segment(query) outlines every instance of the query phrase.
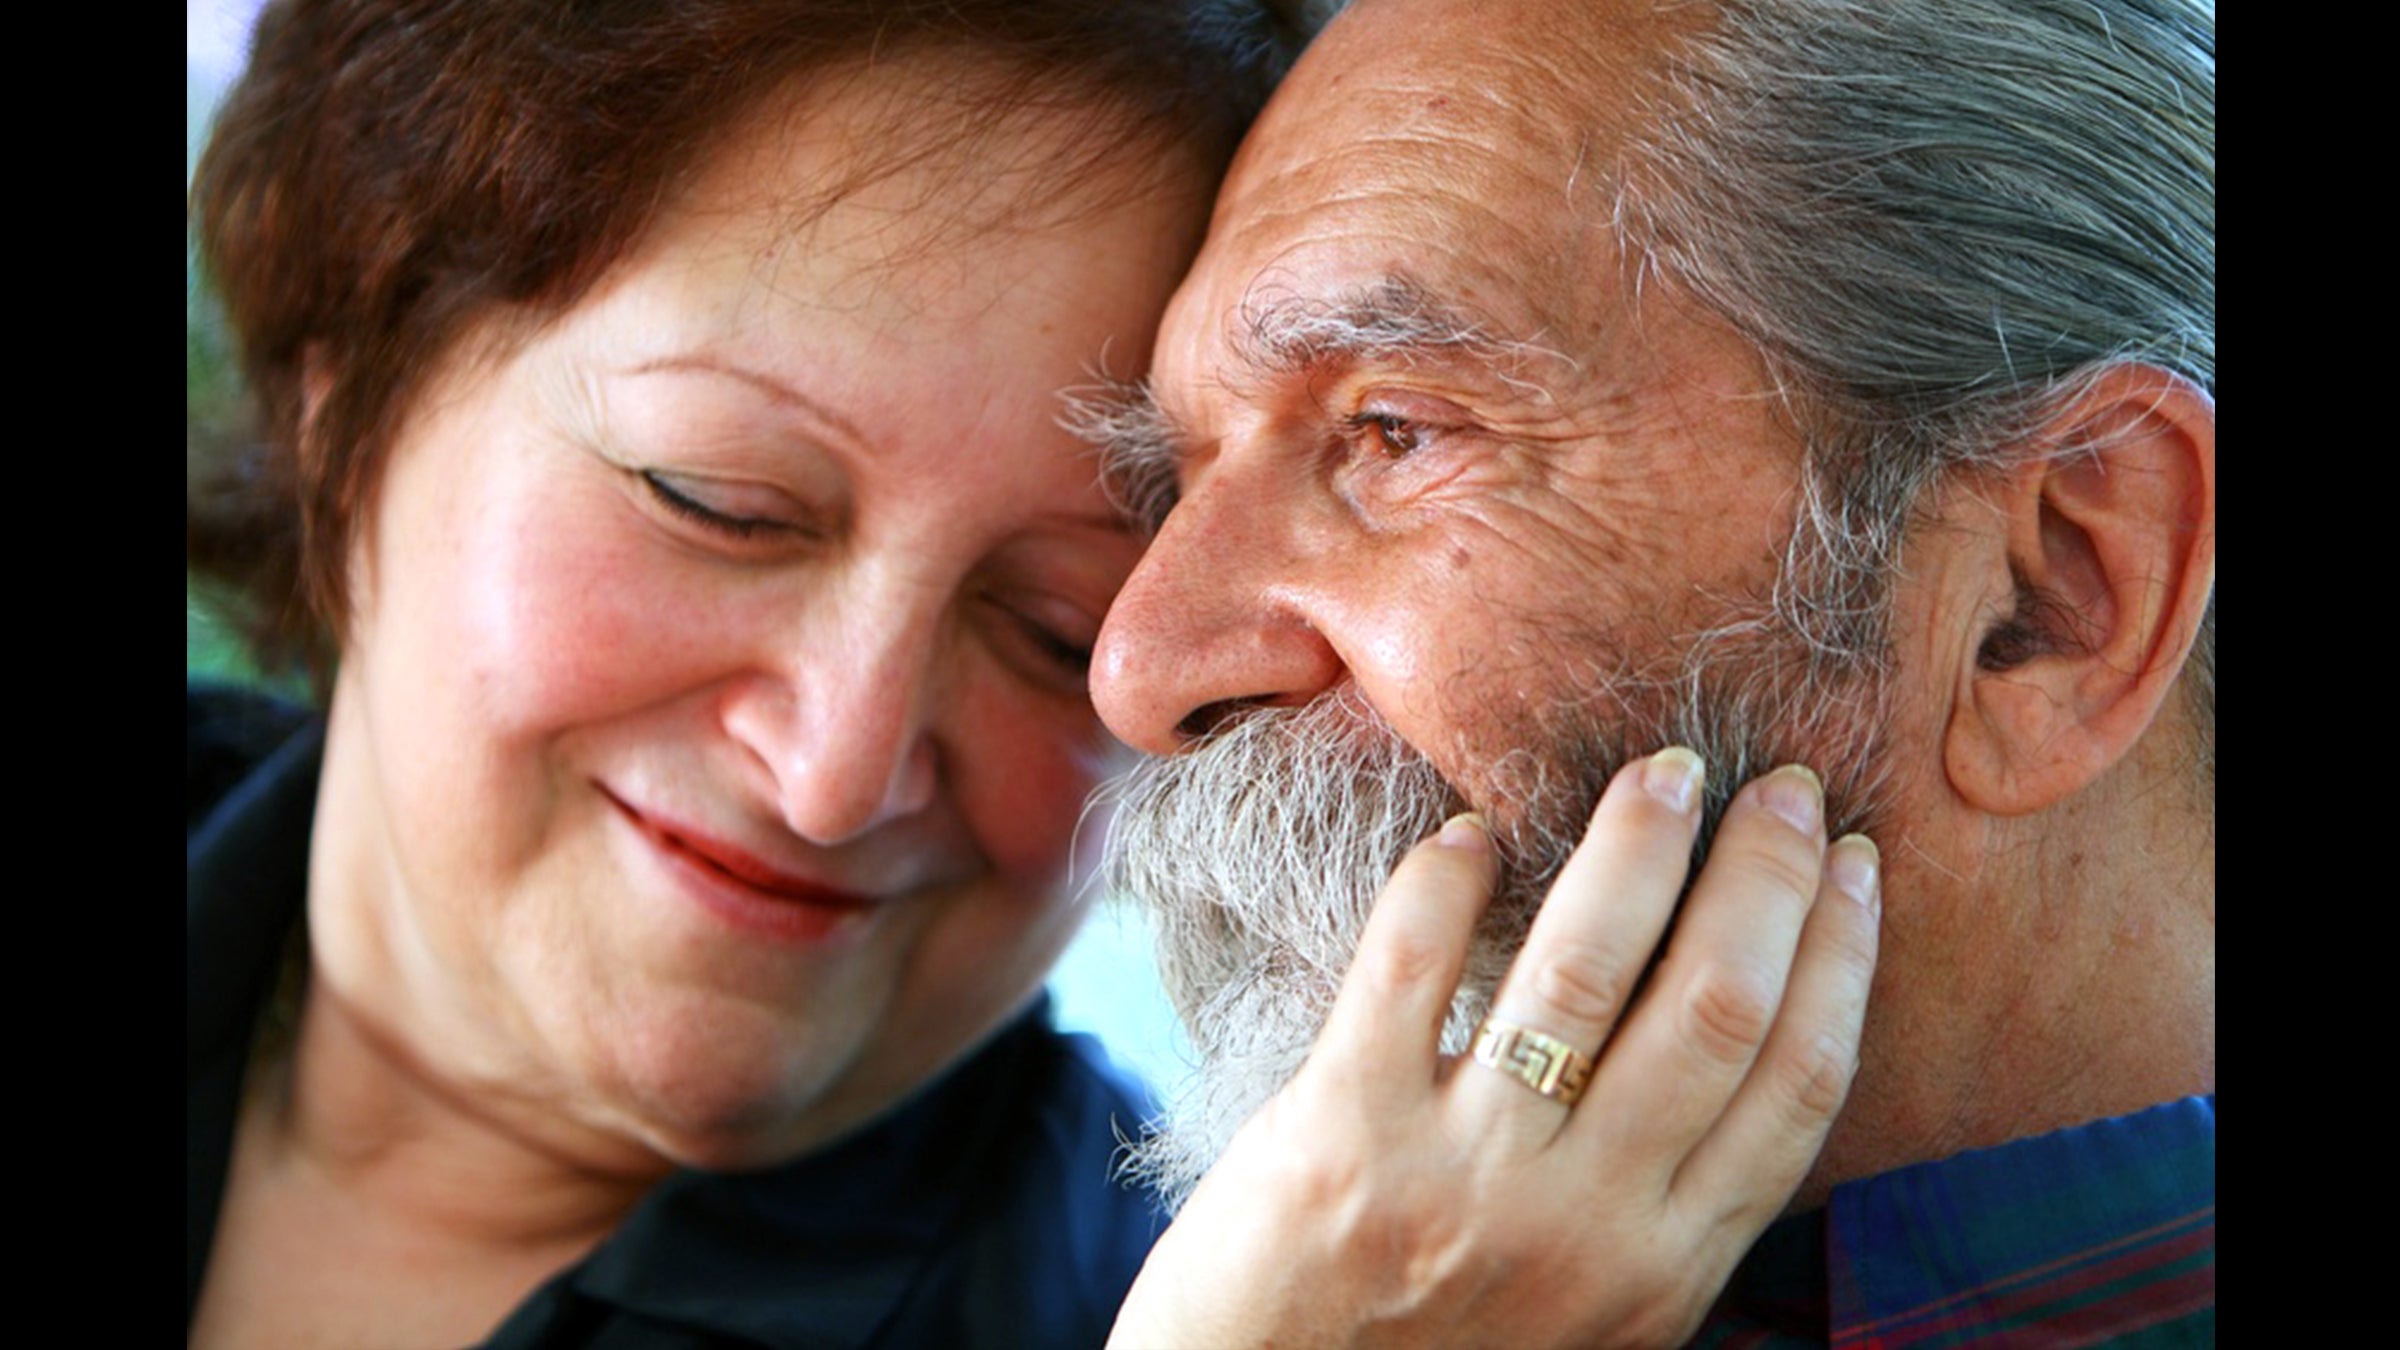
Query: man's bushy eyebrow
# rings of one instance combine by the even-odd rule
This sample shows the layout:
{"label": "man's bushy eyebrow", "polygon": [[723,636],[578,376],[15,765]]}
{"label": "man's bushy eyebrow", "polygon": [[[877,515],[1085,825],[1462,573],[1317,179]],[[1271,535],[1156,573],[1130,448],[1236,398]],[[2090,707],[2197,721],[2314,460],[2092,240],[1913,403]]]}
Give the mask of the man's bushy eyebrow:
{"label": "man's bushy eyebrow", "polygon": [[1120,380],[1102,376],[1089,385],[1066,391],[1060,425],[1093,446],[1098,456],[1101,488],[1111,504],[1138,530],[1154,535],[1179,497],[1178,466],[1188,438],[1171,416],[1159,405],[1147,380]]}
{"label": "man's bushy eyebrow", "polygon": [[1333,363],[1466,357],[1498,362],[1554,353],[1524,339],[1502,333],[1489,322],[1436,295],[1405,274],[1391,273],[1372,283],[1330,298],[1257,291],[1245,300],[1232,336],[1236,355],[1247,366],[1263,373],[1292,374]]}

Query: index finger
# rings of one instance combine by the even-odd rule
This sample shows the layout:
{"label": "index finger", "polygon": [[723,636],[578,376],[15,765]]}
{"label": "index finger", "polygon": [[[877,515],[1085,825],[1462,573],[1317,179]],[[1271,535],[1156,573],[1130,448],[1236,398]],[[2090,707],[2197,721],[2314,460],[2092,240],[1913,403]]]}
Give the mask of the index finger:
{"label": "index finger", "polygon": [[1357,1075],[1357,1087],[1377,1100],[1390,1100],[1386,1094],[1424,1093],[1433,1080],[1439,1057],[1439,1034],[1466,962],[1474,925],[1490,899],[1497,871],[1491,840],[1481,817],[1471,813],[1451,818],[1435,836],[1416,845],[1402,860],[1371,909],[1359,943],[1316,1047]]}

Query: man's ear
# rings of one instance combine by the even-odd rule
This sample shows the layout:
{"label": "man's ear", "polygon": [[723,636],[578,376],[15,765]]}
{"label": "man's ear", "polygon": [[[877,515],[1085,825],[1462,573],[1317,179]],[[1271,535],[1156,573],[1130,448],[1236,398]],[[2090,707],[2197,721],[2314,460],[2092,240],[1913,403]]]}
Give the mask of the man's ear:
{"label": "man's ear", "polygon": [[1999,508],[2013,605],[1986,615],[1945,734],[1945,768],[1955,790],[1978,809],[2001,816],[2039,811],[2080,791],[2116,764],[2148,730],[2177,678],[2214,588],[2214,400],[2187,380],[2153,366],[2113,366],[2052,410],[2031,438],[2029,462],[2003,476],[1991,504]]}

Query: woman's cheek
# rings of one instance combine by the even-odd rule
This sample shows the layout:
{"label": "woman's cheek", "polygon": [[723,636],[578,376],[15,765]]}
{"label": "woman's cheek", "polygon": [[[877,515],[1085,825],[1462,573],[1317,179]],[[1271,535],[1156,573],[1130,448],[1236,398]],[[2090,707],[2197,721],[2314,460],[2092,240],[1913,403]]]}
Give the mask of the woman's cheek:
{"label": "woman's cheek", "polygon": [[986,855],[1003,875],[1045,887],[1058,884],[1084,803],[1096,782],[1104,740],[1097,717],[1088,707],[1027,689],[1004,675],[969,679],[967,734],[954,742],[950,765],[964,779],[958,786],[970,825]]}
{"label": "woman's cheek", "polygon": [[474,588],[462,654],[473,663],[497,714],[519,724],[555,727],[644,707],[706,680],[699,667],[714,644],[703,639],[723,602],[708,595],[694,565],[634,531],[583,512],[574,520],[499,519],[482,540],[481,583]]}

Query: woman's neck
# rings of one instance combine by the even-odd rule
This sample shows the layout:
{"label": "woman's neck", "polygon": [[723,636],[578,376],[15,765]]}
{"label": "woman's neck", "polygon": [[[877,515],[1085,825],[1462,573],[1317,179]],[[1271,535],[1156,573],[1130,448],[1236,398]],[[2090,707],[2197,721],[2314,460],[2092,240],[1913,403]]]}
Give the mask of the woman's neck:
{"label": "woman's neck", "polygon": [[264,1038],[241,1112],[206,1284],[190,1330],[192,1345],[456,1344],[480,1341],[542,1283],[595,1248],[667,1169],[596,1166],[589,1157],[512,1127],[505,1112],[487,1111],[470,1095],[447,1087],[321,986],[303,996],[295,1036],[280,1046]]}
{"label": "woman's neck", "polygon": [[443,1078],[437,1067],[338,994],[319,986],[305,997],[294,1045],[279,1082],[261,1084],[275,1095],[257,1104],[271,1113],[278,1153],[389,1216],[471,1246],[590,1246],[615,1226],[647,1190],[672,1169],[666,1159],[619,1139],[598,1137],[576,1125]]}

